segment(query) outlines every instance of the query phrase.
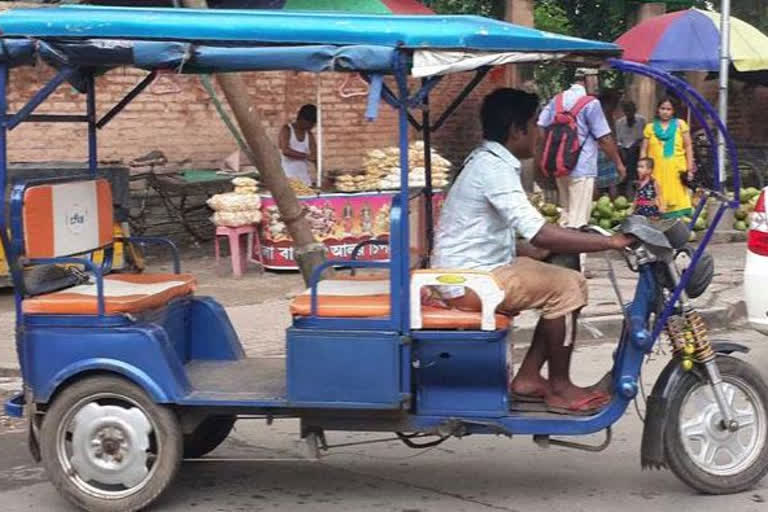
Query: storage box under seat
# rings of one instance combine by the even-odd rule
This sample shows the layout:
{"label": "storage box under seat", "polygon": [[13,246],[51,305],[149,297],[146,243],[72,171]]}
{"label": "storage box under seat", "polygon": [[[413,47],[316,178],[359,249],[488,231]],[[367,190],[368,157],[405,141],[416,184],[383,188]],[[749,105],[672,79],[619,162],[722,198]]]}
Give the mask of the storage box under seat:
{"label": "storage box under seat", "polygon": [[409,396],[406,390],[401,390],[401,377],[402,365],[403,338],[399,333],[379,331],[344,331],[288,328],[287,333],[287,389],[289,404],[296,406],[372,409],[398,409],[404,404]]}
{"label": "storage box under seat", "polygon": [[414,345],[414,379],[416,387],[416,414],[423,416],[471,416],[496,417],[508,415],[506,330],[489,332],[477,331],[448,332],[440,331],[413,331]]}

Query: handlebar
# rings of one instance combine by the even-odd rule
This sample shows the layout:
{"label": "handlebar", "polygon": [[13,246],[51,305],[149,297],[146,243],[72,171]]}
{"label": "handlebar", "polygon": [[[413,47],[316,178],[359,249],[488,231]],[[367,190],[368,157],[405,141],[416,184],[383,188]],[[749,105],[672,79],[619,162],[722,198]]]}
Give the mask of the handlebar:
{"label": "handlebar", "polygon": [[586,225],[579,229],[584,232],[594,232],[595,234],[599,234],[608,237],[613,236],[613,234],[607,230],[599,226],[593,225]]}

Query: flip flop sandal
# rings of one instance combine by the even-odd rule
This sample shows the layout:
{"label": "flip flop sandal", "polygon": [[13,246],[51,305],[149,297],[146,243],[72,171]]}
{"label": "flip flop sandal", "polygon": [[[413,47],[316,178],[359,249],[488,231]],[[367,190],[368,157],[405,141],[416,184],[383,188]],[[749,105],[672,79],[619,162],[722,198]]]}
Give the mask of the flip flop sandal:
{"label": "flip flop sandal", "polygon": [[612,380],[612,371],[608,371],[600,380],[593,385],[586,388],[590,391],[601,391],[609,394]]}
{"label": "flip flop sandal", "polygon": [[531,403],[536,404],[545,402],[544,396],[530,395],[526,394],[522,394],[511,391],[509,393],[509,397],[512,401],[516,402],[525,403]]}
{"label": "flip flop sandal", "polygon": [[538,402],[528,402],[511,401],[509,404],[509,410],[517,412],[542,413],[548,413],[548,407],[544,401]]}
{"label": "flip flop sandal", "polygon": [[595,395],[567,407],[560,407],[547,405],[547,412],[556,414],[582,416],[590,416],[595,414],[604,408],[610,401],[610,396],[599,394],[600,395]]}

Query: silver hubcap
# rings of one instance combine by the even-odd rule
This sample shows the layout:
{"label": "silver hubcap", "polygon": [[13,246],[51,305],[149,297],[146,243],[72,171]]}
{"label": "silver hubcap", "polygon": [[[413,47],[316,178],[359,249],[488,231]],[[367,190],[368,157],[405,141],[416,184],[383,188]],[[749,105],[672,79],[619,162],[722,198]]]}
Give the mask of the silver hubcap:
{"label": "silver hubcap", "polygon": [[109,395],[98,398],[88,398],[73,408],[60,425],[57,445],[59,460],[72,482],[84,492],[96,497],[108,499],[117,499],[136,493],[146,485],[154,472],[154,464],[161,448],[156,439],[154,426],[147,414],[134,402],[128,398]]}
{"label": "silver hubcap", "polygon": [[766,415],[764,407],[755,391],[742,380],[728,376],[724,378],[723,388],[728,405],[731,409],[738,427],[734,432],[724,428],[720,411],[711,388],[708,384],[701,384],[690,390],[684,400],[680,415],[680,433],[686,453],[697,466],[708,473],[720,476],[730,476],[735,475],[748,468],[757,458],[766,440]]}

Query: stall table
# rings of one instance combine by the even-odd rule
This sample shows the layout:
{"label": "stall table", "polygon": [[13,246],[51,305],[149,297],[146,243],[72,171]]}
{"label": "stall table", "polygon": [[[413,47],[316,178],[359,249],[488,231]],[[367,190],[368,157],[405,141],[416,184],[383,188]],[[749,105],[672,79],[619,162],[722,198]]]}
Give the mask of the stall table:
{"label": "stall table", "polygon": [[[317,240],[326,246],[330,257],[336,259],[350,258],[356,245],[364,241],[373,239],[388,242],[390,226],[389,222],[391,201],[398,191],[372,191],[356,193],[322,193],[315,195],[298,197],[306,209],[306,217]],[[295,259],[293,243],[280,217],[277,205],[270,194],[261,194],[263,217],[261,233],[261,248],[263,265],[269,269],[298,269]],[[424,212],[423,195],[417,194],[411,201],[411,247],[421,253],[424,237]],[[388,260],[390,256],[388,244],[377,245],[371,244],[363,247],[358,254],[358,260],[377,261]],[[433,210],[436,217],[443,200],[443,194],[438,191],[433,196]],[[257,259],[256,254],[252,254],[252,259]],[[257,250],[254,244],[253,251]]]}

